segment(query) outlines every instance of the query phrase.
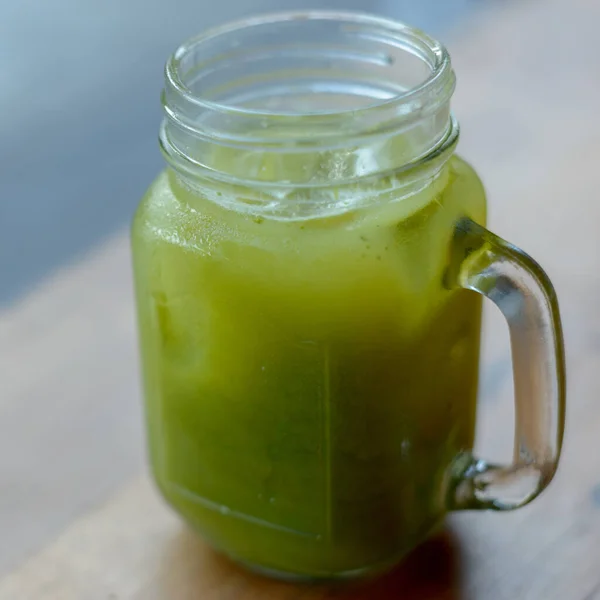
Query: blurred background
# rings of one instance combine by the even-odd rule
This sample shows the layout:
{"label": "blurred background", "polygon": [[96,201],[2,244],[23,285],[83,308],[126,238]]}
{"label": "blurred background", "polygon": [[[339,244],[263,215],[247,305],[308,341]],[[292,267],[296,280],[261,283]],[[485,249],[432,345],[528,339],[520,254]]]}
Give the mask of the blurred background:
{"label": "blurred background", "polygon": [[[462,532],[465,542],[464,560],[478,565],[469,581],[474,590],[498,589],[495,569],[502,569],[504,598],[598,598],[593,557],[600,544],[600,454],[597,449],[600,348],[600,252],[598,184],[600,153],[600,54],[597,49],[600,5],[592,0],[131,0],[0,0],[0,600],[28,600],[34,596],[3,595],[2,577],[51,544],[78,519],[113,499],[128,483],[146,472],[127,228],[138,201],[163,164],[157,141],[164,62],[179,43],[203,30],[229,20],[266,11],[317,8],[360,10],[395,18],[424,29],[444,41],[452,54],[459,81],[454,106],[462,125],[460,152],[475,164],[489,191],[492,228],[539,259],[556,285],[563,310],[573,402],[567,423],[581,433],[570,438],[559,480],[531,511],[494,519],[471,515]],[[508,336],[501,318],[487,313],[478,434],[486,443],[485,456],[512,448],[512,380]],[[530,564],[539,553],[546,568],[543,579],[532,578]],[[589,589],[577,595],[569,585],[580,575],[588,577]],[[467,597],[492,598],[485,593]]]}
{"label": "blurred background", "polygon": [[460,21],[493,0],[277,0],[229,0],[221,3],[204,0],[104,0],[21,0],[17,2],[0,1],[0,104],[3,113],[0,123],[0,153],[2,161],[0,220],[0,306],[14,302],[48,273],[99,243],[102,239],[127,224],[141,195],[162,165],[157,143],[163,63],[180,42],[211,26],[258,12],[318,7],[369,11],[406,21],[445,38]]}

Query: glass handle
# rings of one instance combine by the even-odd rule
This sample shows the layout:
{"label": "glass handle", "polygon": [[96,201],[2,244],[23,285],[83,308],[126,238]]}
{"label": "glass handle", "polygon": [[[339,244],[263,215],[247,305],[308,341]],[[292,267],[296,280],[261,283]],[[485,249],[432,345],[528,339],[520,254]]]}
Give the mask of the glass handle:
{"label": "glass handle", "polygon": [[479,509],[510,510],[523,506],[533,500],[548,486],[557,469],[564,433],[566,379],[563,338],[557,298],[553,287],[545,272],[532,258],[469,219],[463,219],[457,225],[452,245],[448,284],[452,287],[460,287],[478,292],[493,301],[499,308],[508,322],[512,353],[515,405],[515,434],[513,463],[509,465],[492,464],[468,454],[459,457],[455,463],[449,497],[451,509]]}

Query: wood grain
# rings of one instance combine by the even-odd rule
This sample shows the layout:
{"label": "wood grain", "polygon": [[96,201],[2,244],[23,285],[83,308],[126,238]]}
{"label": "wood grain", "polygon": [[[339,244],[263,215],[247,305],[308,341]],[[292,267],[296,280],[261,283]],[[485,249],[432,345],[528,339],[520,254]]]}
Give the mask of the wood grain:
{"label": "wood grain", "polygon": [[[0,600],[297,600],[345,599],[538,600],[593,600],[600,597],[600,197],[600,54],[597,50],[600,4],[587,0],[534,0],[501,4],[456,32],[451,47],[459,80],[455,106],[463,127],[461,150],[480,170],[490,192],[492,229],[539,258],[556,285],[563,313],[568,358],[569,392],[567,432],[562,465],[550,490],[531,506],[511,514],[464,513],[451,516],[447,530],[423,546],[393,572],[379,581],[343,588],[302,587],[266,580],[241,570],[216,554],[184,529],[158,498],[141,467],[137,376],[126,235],[122,235],[70,269],[56,275],[18,307],[0,315],[0,438],[13,435],[0,447],[2,456],[25,434],[35,452],[0,463],[10,502],[0,499],[0,520],[10,513],[23,521],[20,535],[0,539],[0,557],[12,557],[0,582]],[[487,315],[479,428],[480,452],[495,459],[510,452],[513,413],[508,338],[502,320],[492,311]],[[94,414],[116,422],[109,438],[94,438]],[[38,481],[46,480],[45,494],[58,481],[57,498],[35,496]],[[79,466],[64,470],[66,452],[79,454],[69,464]],[[21,482],[26,471],[28,484],[15,489],[5,482]],[[77,487],[90,486],[87,496]]]}

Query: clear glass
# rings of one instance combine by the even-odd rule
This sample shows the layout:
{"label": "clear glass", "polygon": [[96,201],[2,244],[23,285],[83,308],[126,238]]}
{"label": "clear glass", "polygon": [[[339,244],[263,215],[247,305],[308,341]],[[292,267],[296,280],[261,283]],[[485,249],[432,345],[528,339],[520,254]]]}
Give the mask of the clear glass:
{"label": "clear glass", "polygon": [[[167,63],[161,146],[169,166],[150,187],[136,214],[132,236],[151,463],[158,486],[169,503],[217,548],[253,568],[286,577],[335,578],[369,575],[390,567],[431,532],[450,510],[460,508],[514,508],[532,499],[551,481],[560,453],[564,408],[564,362],[558,312],[551,285],[534,262],[485,231],[485,192],[474,170],[454,153],[459,130],[448,109],[455,79],[446,50],[423,33],[400,24],[364,15],[315,12],[266,16],[226,26],[184,44]],[[495,467],[472,457],[479,353],[481,295],[489,296],[509,319],[516,365],[517,451],[513,467]]]}

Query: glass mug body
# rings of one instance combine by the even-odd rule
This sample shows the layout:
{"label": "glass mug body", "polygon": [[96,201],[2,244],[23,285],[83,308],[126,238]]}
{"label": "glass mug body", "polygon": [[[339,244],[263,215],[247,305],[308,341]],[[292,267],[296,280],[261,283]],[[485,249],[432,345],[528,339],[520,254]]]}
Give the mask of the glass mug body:
{"label": "glass mug body", "polygon": [[[250,566],[281,575],[312,578],[337,578],[372,574],[393,565],[441,522],[449,509],[486,504],[475,478],[490,474],[471,455],[474,437],[479,349],[482,290],[463,281],[465,256],[489,256],[490,240],[483,236],[462,255],[462,246],[486,220],[486,200],[480,180],[472,168],[454,153],[459,130],[448,109],[455,81],[447,53],[436,41],[409,27],[371,16],[319,13],[272,15],[222,27],[184,44],[167,64],[161,147],[169,165],[149,189],[136,214],[132,232],[135,277],[151,464],[154,477],[167,502],[217,549]],[[514,502],[521,505],[539,493],[537,489]],[[555,438],[552,459],[556,464],[561,439]]]}

